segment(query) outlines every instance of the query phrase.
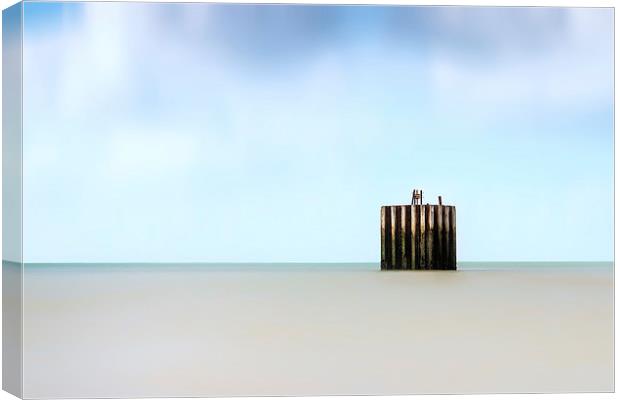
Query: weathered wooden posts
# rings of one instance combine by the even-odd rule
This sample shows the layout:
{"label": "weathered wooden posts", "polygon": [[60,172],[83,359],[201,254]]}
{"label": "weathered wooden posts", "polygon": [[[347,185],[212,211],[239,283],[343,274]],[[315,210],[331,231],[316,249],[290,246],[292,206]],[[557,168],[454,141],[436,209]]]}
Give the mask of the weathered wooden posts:
{"label": "weathered wooden posts", "polygon": [[381,270],[402,270],[406,269],[425,270],[456,270],[456,211],[455,206],[443,205],[440,196],[438,205],[422,204],[422,191],[413,190],[412,205],[381,206]]}

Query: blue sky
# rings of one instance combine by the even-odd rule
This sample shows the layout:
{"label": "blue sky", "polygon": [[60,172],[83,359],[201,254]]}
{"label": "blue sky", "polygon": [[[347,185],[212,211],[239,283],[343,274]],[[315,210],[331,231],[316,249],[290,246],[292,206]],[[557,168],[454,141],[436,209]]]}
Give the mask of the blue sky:
{"label": "blue sky", "polygon": [[407,204],[414,186],[457,206],[458,260],[611,260],[613,256],[613,17],[612,9],[235,5],[130,3],[25,3],[24,20],[24,258],[26,262],[244,262],[359,262],[379,261],[379,207],[386,204]]}

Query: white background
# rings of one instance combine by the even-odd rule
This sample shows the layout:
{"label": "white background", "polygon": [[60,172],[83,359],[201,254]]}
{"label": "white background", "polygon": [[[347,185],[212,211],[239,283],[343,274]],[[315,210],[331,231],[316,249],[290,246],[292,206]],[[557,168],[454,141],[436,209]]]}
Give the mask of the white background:
{"label": "white background", "polygon": [[[392,0],[386,3],[393,4],[442,5],[463,5],[500,6],[582,6],[615,7],[615,3],[611,1],[598,0],[584,1],[551,0],[531,1],[524,1],[508,0],[503,2],[478,0],[473,2],[460,0],[438,1],[422,1]],[[615,394],[587,393],[589,394],[509,394],[487,395],[467,395],[467,399],[504,399],[541,398],[550,400],[561,399],[580,399],[584,398],[599,399],[616,398]],[[429,395],[425,396],[371,396],[378,399],[393,399],[397,398],[410,399],[453,399],[455,395]],[[336,2],[327,0],[313,0],[312,3],[327,4],[331,3],[348,4],[383,4],[376,1],[362,0],[340,0]],[[16,0],[0,0],[3,9],[15,4]],[[10,399],[15,397],[5,392],[0,392],[0,400]],[[253,3],[259,3],[262,1],[250,0],[241,0],[236,2]],[[302,1],[279,0],[278,3],[294,3]],[[618,44],[618,34],[616,30],[615,35],[615,45],[616,51]],[[617,188],[617,165],[615,165],[615,186]],[[341,396],[337,399],[357,398],[355,396]],[[615,248],[618,248],[618,237],[615,233]],[[618,146],[614,140],[615,152],[617,152]],[[228,0],[220,0],[220,2],[235,2]],[[617,206],[618,197],[615,197],[615,205]],[[319,397],[304,397],[308,399],[313,399]]]}

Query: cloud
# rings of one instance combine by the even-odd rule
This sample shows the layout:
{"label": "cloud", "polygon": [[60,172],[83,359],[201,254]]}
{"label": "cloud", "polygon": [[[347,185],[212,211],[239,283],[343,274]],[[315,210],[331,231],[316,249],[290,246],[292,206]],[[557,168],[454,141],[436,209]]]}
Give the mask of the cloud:
{"label": "cloud", "polygon": [[[174,97],[184,87],[190,92],[234,85],[236,80],[241,87],[260,80],[275,84],[291,73],[313,74],[317,59],[326,59],[325,54],[347,54],[358,62],[375,62],[363,54],[364,49],[373,49],[376,56],[404,58],[403,64],[410,64],[410,71],[399,71],[400,80],[409,80],[411,75],[423,75],[429,78],[428,96],[441,108],[454,108],[460,104],[499,111],[527,103],[545,106],[578,107],[610,99],[613,75],[611,58],[613,18],[610,9],[439,7],[412,7],[360,8],[303,6],[165,5],[91,3],[80,5],[82,13],[70,13],[76,20],[58,33],[51,35],[30,35],[26,41],[26,65],[29,82],[39,93],[41,105],[55,104],[55,112],[73,119],[84,113],[106,108],[109,113],[135,110],[144,105],[164,106],[185,101]],[[39,68],[35,57],[46,59],[47,69]],[[352,34],[352,32],[374,32],[373,36]],[[362,16],[365,25],[359,25]]]}
{"label": "cloud", "polygon": [[[492,56],[482,52],[479,58],[473,60],[453,51],[449,43],[437,47],[431,54],[429,64],[435,89],[431,94],[441,107],[452,109],[462,107],[467,110],[482,110],[486,117],[499,114],[505,115],[525,107],[539,110],[556,111],[566,109],[594,108],[610,103],[613,95],[612,81],[613,77],[612,41],[613,17],[609,10],[591,9],[573,9],[563,11],[556,22],[556,30],[539,39],[544,44],[536,43],[530,48],[518,46],[520,31],[516,31],[488,40],[495,41]],[[486,23],[477,21],[480,26],[474,29],[476,37],[493,38],[495,30],[504,31],[496,22]],[[526,23],[519,27],[527,37],[532,35],[528,30],[531,24]],[[535,18],[536,26],[545,23],[544,19]],[[532,11],[530,16],[534,17],[536,13]]]}

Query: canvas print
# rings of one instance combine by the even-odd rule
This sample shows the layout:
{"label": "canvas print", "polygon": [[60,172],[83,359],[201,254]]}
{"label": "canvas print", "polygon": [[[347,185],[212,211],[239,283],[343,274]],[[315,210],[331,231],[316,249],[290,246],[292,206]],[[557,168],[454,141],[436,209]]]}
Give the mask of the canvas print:
{"label": "canvas print", "polygon": [[353,395],[586,392],[614,391],[613,254],[613,62],[614,13],[612,8],[519,7],[24,1],[3,10],[3,389],[22,398],[77,398],[302,395]]}

